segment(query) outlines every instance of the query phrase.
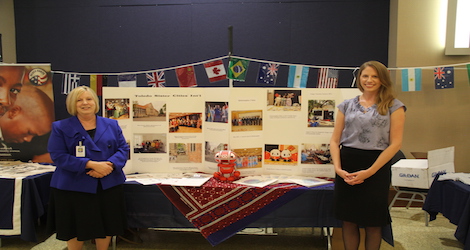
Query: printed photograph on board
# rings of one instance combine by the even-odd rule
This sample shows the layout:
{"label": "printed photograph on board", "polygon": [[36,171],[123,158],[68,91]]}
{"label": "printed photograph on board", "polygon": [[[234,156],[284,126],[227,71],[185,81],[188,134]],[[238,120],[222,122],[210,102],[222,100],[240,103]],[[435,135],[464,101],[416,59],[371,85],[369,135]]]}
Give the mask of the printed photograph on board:
{"label": "printed photograph on board", "polygon": [[202,113],[171,113],[170,111],[169,116],[169,132],[172,133],[202,133]]}
{"label": "printed photograph on board", "polygon": [[144,97],[133,100],[133,121],[166,121],[166,102],[162,101],[157,101]]}
{"label": "printed photograph on board", "polygon": [[143,133],[141,134],[134,134],[134,143],[133,152],[136,153],[167,153],[166,144],[167,139],[166,138],[166,134],[164,133]]}
{"label": "printed photograph on board", "polygon": [[301,90],[275,90],[269,89],[271,90],[267,90],[267,104],[268,102],[267,111],[301,111]]}
{"label": "printed photograph on board", "polygon": [[205,121],[208,122],[228,123],[229,115],[228,117],[229,111],[229,107],[228,102],[206,102],[205,113]]}
{"label": "printed photograph on board", "polygon": [[262,167],[262,155],[263,151],[262,148],[243,148],[241,149],[233,149],[233,153],[234,151],[237,156],[237,159],[235,163],[237,169],[241,169],[258,168]]}
{"label": "printed photograph on board", "polygon": [[334,127],[335,105],[335,100],[308,100],[308,116],[307,127]]}
{"label": "printed photograph on board", "polygon": [[227,150],[228,146],[228,144],[219,142],[215,142],[205,141],[205,160],[206,162],[210,162],[217,163],[215,160],[215,154],[220,151],[225,150]]}
{"label": "printed photograph on board", "polygon": [[47,150],[47,145],[53,121],[55,120],[53,91],[52,84],[51,69],[49,64],[38,65],[16,64],[11,64],[7,65],[0,65],[0,99],[0,160],[7,161],[11,161],[18,160],[26,162],[30,161],[44,163],[53,163]]}
{"label": "printed photograph on board", "polygon": [[263,126],[262,125],[262,110],[245,110],[243,111],[232,111],[232,132],[249,131],[258,131],[262,130]]}
{"label": "printed photograph on board", "polygon": [[118,120],[125,119],[129,119],[129,113],[130,109],[129,104],[129,100],[128,98],[125,98],[121,99],[105,99],[105,117],[112,119]]}
{"label": "printed photograph on board", "polygon": [[170,143],[169,146],[169,162],[172,163],[202,163],[202,143]]}
{"label": "printed photograph on board", "polygon": [[324,144],[313,144],[303,143],[301,146],[301,164],[328,164],[332,163],[330,149],[330,144],[322,143]]}
{"label": "printed photograph on board", "polygon": [[264,161],[265,164],[276,165],[297,165],[298,159],[298,145],[272,144],[265,144]]}

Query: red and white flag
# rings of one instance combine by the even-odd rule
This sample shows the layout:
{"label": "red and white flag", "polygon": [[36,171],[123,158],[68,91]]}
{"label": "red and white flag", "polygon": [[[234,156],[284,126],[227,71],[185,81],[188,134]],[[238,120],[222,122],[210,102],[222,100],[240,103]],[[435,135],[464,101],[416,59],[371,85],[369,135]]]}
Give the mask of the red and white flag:
{"label": "red and white flag", "polygon": [[225,67],[224,68],[223,61],[221,60],[217,60],[215,61],[209,62],[204,64],[205,69],[210,82],[214,82],[227,79]]}

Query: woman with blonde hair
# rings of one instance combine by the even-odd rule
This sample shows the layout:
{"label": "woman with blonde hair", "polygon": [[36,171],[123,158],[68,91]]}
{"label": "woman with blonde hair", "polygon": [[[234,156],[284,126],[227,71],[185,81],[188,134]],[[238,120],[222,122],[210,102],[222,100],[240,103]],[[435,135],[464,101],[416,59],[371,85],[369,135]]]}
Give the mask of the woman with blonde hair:
{"label": "woman with blonde hair", "polygon": [[370,61],[363,64],[360,68],[356,80],[356,84],[362,94],[338,105],[338,112],[335,122],[335,126],[330,143],[330,149],[336,174],[335,183],[334,208],[336,217],[343,222],[342,230],[345,250],[358,249],[360,242],[360,227],[364,227],[366,232],[365,249],[379,249],[382,238],[381,228],[391,223],[391,219],[388,208],[388,198],[391,176],[391,160],[400,149],[403,136],[406,106],[395,97],[393,87],[388,70],[382,63],[375,61]]}
{"label": "woman with blonde hair", "polygon": [[79,86],[70,92],[66,100],[67,110],[72,117],[62,120],[53,123],[48,145],[48,150],[56,167],[51,180],[52,191],[48,219],[48,230],[56,233],[57,239],[67,241],[68,250],[82,249],[85,240],[95,240],[97,249],[108,249],[111,237],[115,235],[122,235],[126,227],[126,218],[123,188],[125,176],[122,170],[128,158],[128,146],[117,121],[95,115],[99,110],[99,102],[96,93],[87,86]]}

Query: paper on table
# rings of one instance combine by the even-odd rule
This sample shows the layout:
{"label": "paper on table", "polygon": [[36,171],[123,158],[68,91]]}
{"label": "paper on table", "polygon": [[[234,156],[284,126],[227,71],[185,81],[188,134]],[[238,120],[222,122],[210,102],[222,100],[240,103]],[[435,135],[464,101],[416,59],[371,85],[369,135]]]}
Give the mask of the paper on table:
{"label": "paper on table", "polygon": [[162,184],[178,186],[201,186],[210,179],[213,175],[198,173],[143,173],[139,174],[132,174],[126,176],[126,181],[135,181],[140,183],[144,185],[149,185]]}
{"label": "paper on table", "polygon": [[0,165],[0,178],[18,178],[30,176],[55,171],[56,166],[50,165],[45,165],[37,163],[25,163],[18,161],[12,162],[2,162]]}
{"label": "paper on table", "polygon": [[194,187],[201,186],[211,178],[212,177],[199,177],[197,178],[178,178],[166,179],[161,182],[162,185],[183,186],[192,186]]}
{"label": "paper on table", "polygon": [[322,179],[313,177],[309,177],[297,176],[298,177],[293,177],[289,180],[293,183],[294,183],[305,186],[306,187],[311,187],[324,185],[332,183],[333,182]]}
{"label": "paper on table", "polygon": [[263,176],[248,176],[250,177],[245,177],[239,180],[233,182],[233,183],[245,185],[250,186],[259,187],[263,187],[274,183],[278,180],[269,177]]}

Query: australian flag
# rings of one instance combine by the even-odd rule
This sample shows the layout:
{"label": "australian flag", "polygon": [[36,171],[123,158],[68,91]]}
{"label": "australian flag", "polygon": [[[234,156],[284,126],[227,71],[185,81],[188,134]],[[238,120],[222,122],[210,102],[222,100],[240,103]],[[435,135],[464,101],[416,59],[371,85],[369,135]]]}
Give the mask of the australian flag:
{"label": "australian flag", "polygon": [[261,63],[260,66],[257,81],[257,83],[272,85],[275,85],[276,80],[278,74],[279,64],[273,63]]}
{"label": "australian flag", "polygon": [[436,67],[434,70],[435,89],[439,89],[454,88],[454,68],[452,67]]}

